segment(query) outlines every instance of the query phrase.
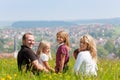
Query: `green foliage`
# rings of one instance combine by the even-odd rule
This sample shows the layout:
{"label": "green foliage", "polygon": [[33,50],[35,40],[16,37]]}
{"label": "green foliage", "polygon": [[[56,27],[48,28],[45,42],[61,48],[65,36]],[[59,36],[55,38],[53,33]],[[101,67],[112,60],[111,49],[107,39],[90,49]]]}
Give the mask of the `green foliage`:
{"label": "green foliage", "polygon": [[[10,59],[0,59],[0,80],[120,80],[120,73],[119,75],[120,67],[119,69],[120,64],[120,60],[118,59],[116,60],[98,59],[98,73],[97,77],[93,76],[87,76],[75,75],[73,71],[73,67],[75,63],[75,61],[71,56],[69,63],[69,70],[65,73],[64,74],[60,73],[59,74],[53,73],[45,73],[43,72],[39,74],[41,75],[32,75],[30,72],[26,73],[22,73],[22,74],[19,72],[18,72],[16,59],[8,58]],[[49,62],[52,67],[56,66],[55,65],[55,57],[52,58],[54,59],[49,61]]]}
{"label": "green foliage", "polygon": [[108,51],[110,52],[108,53],[112,53],[114,48],[114,44],[112,39],[111,39],[109,40],[108,40],[104,46],[104,48]]}
{"label": "green foliage", "polygon": [[106,57],[108,55],[108,51],[102,46],[101,45],[97,46],[97,53],[99,57]]}
{"label": "green foliage", "polygon": [[114,29],[114,33],[116,34],[112,35],[116,37],[120,35],[120,26],[116,26]]}
{"label": "green foliage", "polygon": [[4,49],[2,45],[4,44],[0,41],[0,51],[1,53]]}
{"label": "green foliage", "polygon": [[[9,38],[3,39],[5,38],[0,38],[0,52],[6,52],[10,53],[14,51],[13,40],[13,38]],[[2,35],[2,37],[3,37],[3,36]],[[10,43],[10,44],[9,45],[9,43]]]}
{"label": "green foliage", "polygon": [[120,46],[116,48],[114,49],[116,50],[114,50],[117,56],[120,57]]}

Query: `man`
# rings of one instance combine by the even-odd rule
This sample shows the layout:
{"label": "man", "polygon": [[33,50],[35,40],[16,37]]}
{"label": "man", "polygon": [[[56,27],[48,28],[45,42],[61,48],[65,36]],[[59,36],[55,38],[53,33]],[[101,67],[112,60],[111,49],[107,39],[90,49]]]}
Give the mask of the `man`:
{"label": "man", "polygon": [[35,42],[34,41],[34,36],[30,33],[25,33],[22,38],[22,45],[20,51],[18,53],[17,60],[18,66],[18,70],[21,71],[26,71],[24,72],[30,71],[35,72],[32,70],[42,71],[43,71],[43,70],[47,72],[47,71],[43,66],[38,63],[38,61],[37,57],[33,51],[32,52],[32,48]]}

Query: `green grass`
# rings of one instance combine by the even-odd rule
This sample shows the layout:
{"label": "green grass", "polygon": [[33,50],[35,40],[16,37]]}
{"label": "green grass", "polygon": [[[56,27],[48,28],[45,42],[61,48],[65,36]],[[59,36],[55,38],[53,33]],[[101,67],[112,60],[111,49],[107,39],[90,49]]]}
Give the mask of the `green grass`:
{"label": "green grass", "polygon": [[[18,71],[17,66],[17,64],[16,59],[11,58],[7,59],[2,59],[4,58],[0,59],[0,80],[120,80],[120,72],[119,74],[120,68],[120,61],[119,59],[115,60],[99,59],[98,62],[98,76],[96,77],[90,76],[92,77],[85,76],[87,77],[82,77],[81,75],[77,76],[74,74],[73,69],[73,68],[75,61],[73,58],[70,58],[69,65],[69,70],[65,73],[64,74],[58,73],[60,74],[52,73],[44,73],[44,72],[39,75],[31,75],[31,73],[30,72],[26,73],[22,73],[22,74]],[[55,65],[55,58],[49,62],[52,67],[56,66]]]}

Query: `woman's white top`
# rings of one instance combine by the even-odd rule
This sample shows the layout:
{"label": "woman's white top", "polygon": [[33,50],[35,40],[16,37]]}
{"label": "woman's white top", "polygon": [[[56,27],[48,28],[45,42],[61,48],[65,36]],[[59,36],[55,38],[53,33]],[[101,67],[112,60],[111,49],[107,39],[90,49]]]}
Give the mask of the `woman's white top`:
{"label": "woman's white top", "polygon": [[91,55],[89,51],[83,51],[79,52],[79,53],[77,57],[76,62],[74,66],[74,70],[76,74],[89,75],[96,75],[97,77],[97,70],[98,70],[96,62],[93,60]]}
{"label": "woman's white top", "polygon": [[39,62],[40,64],[45,67],[46,66],[42,63],[45,61],[48,61],[49,60],[49,56],[43,53],[40,55]]}

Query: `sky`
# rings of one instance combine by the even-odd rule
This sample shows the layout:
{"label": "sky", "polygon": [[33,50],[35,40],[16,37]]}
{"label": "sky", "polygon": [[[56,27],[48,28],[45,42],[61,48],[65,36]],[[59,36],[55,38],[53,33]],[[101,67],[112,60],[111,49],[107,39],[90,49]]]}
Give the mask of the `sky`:
{"label": "sky", "polygon": [[0,21],[13,21],[30,20],[65,20],[63,21],[70,20],[78,20],[95,19],[112,18],[120,17],[120,0],[0,0]]}

